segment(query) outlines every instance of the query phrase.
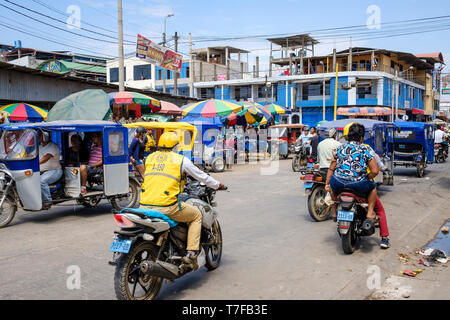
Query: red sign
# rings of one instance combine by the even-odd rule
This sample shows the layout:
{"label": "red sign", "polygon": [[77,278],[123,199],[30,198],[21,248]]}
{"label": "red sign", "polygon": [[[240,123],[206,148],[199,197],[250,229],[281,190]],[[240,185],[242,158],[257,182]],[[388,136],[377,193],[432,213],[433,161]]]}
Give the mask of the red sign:
{"label": "red sign", "polygon": [[141,59],[146,60],[159,66],[166,69],[177,72],[181,72],[182,59],[182,55],[177,53],[157,44],[146,38],[138,34],[137,43],[136,56]]}

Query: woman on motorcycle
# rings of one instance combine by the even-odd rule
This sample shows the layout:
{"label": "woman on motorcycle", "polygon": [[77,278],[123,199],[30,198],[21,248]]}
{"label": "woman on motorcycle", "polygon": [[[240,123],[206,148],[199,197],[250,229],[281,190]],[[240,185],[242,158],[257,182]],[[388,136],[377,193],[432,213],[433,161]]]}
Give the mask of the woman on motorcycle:
{"label": "woman on motorcycle", "polygon": [[[326,186],[326,190],[331,193],[333,201],[338,201],[337,196],[341,193],[343,189],[351,189],[358,194],[367,196],[369,206],[368,209],[367,218],[371,220],[375,220],[374,208],[377,200],[376,184],[372,180],[380,172],[376,161],[366,146],[361,144],[364,140],[365,128],[361,124],[355,123],[349,128],[348,142],[337,149],[335,156],[328,171]],[[332,211],[332,215],[335,222],[337,219],[337,204],[333,204]],[[371,173],[366,173],[369,167]]]}

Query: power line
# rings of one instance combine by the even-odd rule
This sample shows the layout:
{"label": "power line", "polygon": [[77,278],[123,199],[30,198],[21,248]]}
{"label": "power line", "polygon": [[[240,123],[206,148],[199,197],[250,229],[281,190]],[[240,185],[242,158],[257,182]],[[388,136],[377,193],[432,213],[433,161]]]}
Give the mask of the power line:
{"label": "power line", "polygon": [[[70,17],[70,15],[62,11],[43,2],[39,0],[30,0],[48,9],[65,17]],[[103,27],[96,25],[90,23],[85,20],[82,20],[80,19],[81,22],[92,27],[97,28],[104,31],[116,34],[119,33],[116,31],[107,29]],[[123,34],[131,38],[135,38],[137,36],[129,34]]]}
{"label": "power line", "polygon": [[40,39],[58,44],[65,46],[88,52],[93,53],[100,56],[106,56],[114,58],[117,58],[114,56],[108,55],[94,51],[86,49],[81,48],[77,46],[71,45],[57,41],[52,40],[45,37],[42,37],[38,35],[13,27],[4,24],[0,22],[0,25],[6,28],[20,32],[24,34],[26,34],[36,38],[40,38]]}
{"label": "power line", "polygon": [[76,35],[80,37],[81,37],[98,41],[108,43],[117,44],[117,42],[110,41],[102,39],[92,37],[84,35],[61,28],[50,24],[30,16],[20,12],[14,9],[9,7],[2,4],[0,4],[0,6],[1,6],[16,13],[26,17],[30,19],[59,30]]}

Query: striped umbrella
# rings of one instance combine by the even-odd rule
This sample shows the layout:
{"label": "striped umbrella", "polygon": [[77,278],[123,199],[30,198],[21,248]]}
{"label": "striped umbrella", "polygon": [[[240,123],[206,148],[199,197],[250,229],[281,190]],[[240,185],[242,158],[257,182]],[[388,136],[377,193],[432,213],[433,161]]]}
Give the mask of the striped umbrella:
{"label": "striped umbrella", "polygon": [[241,110],[243,108],[238,104],[227,101],[212,99],[207,100],[182,107],[183,113],[184,116],[188,116],[210,118],[216,117],[227,116],[234,112]]}
{"label": "striped umbrella", "polygon": [[262,121],[265,115],[257,106],[249,106],[251,107],[247,107],[243,110],[237,113],[237,115],[240,119],[242,121],[245,119],[246,124],[253,124],[258,123]]}
{"label": "striped umbrella", "polygon": [[18,103],[14,104],[10,104],[0,108],[0,112],[4,112],[8,113],[11,121],[20,121],[41,122],[46,120],[48,112],[45,110],[36,106],[24,103]]}
{"label": "striped umbrella", "polygon": [[125,91],[123,92],[117,92],[109,93],[110,100],[110,104],[123,105],[135,104],[143,106],[148,106],[152,112],[157,112],[161,110],[161,102],[158,100],[142,94],[134,92],[129,92]]}
{"label": "striped umbrella", "polygon": [[272,103],[272,104],[266,106],[266,108],[270,111],[272,115],[281,114],[291,113],[290,111],[278,105]]}
{"label": "striped umbrella", "polygon": [[235,113],[233,113],[227,116],[221,117],[221,120],[224,125],[229,126],[235,126],[237,124],[238,120],[238,115]]}

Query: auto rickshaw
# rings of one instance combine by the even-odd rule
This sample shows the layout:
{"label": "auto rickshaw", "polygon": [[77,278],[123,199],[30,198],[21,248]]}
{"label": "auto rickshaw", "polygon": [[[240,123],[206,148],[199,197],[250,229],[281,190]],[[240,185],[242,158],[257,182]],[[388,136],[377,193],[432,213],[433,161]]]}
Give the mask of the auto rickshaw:
{"label": "auto rickshaw", "polygon": [[294,153],[295,142],[299,138],[304,127],[304,125],[300,124],[284,124],[282,125],[277,125],[269,127],[269,153],[272,155],[276,154],[278,150],[279,155],[285,159],[289,158],[289,155]]}
{"label": "auto rickshaw", "polygon": [[365,138],[364,143],[372,147],[372,149],[376,152],[387,167],[388,171],[376,177],[376,183],[386,185],[394,185],[393,167],[394,168],[393,162],[394,156],[394,131],[397,129],[394,123],[367,119],[344,119],[340,120],[332,121],[322,123],[318,127],[319,141],[325,140],[325,133],[328,128],[334,128],[338,131],[337,140],[342,144],[346,142],[346,140],[343,135],[344,128],[350,123],[354,123],[354,122],[362,124],[365,128]]}
{"label": "auto rickshaw", "polygon": [[[63,172],[61,179],[50,185],[52,203],[56,204],[76,200],[78,204],[88,207],[95,207],[102,199],[106,199],[118,210],[129,207],[133,207],[137,203],[140,189],[139,182],[133,177],[128,174],[128,131],[123,126],[115,123],[103,121],[82,121],[60,121],[40,123],[23,123],[3,125],[0,138],[0,228],[8,225],[13,219],[18,208],[28,211],[39,211],[43,209],[41,190],[38,135],[39,131],[58,146],[60,151],[60,161]],[[99,133],[102,137],[103,168],[101,173],[87,177],[87,194],[81,195],[81,180],[80,165],[67,164],[65,159],[71,144],[71,136],[78,133],[87,147],[92,144],[92,133]]]}
{"label": "auto rickshaw", "polygon": [[123,125],[128,129],[128,135],[129,137],[128,144],[130,144],[134,136],[136,129],[140,127],[143,127],[151,132],[154,139],[157,145],[161,135],[165,132],[174,132],[178,135],[180,142],[177,147],[176,152],[182,155],[187,157],[192,160],[193,158],[193,152],[195,140],[197,136],[197,128],[189,123],[183,122],[135,122],[137,123],[127,124]]}
{"label": "auto rickshaw", "polygon": [[416,167],[416,174],[419,178],[423,177],[427,164],[432,164],[434,161],[434,124],[430,123],[400,121],[396,121],[395,124],[400,130],[394,134],[394,167],[400,166],[411,167]]}

